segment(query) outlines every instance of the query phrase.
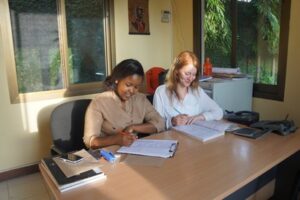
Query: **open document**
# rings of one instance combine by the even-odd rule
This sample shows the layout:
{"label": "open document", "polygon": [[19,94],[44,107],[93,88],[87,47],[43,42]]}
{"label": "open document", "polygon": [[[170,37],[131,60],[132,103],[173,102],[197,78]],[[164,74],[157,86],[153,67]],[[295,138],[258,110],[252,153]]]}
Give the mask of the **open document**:
{"label": "open document", "polygon": [[157,157],[168,158],[173,156],[176,150],[178,144],[178,140],[167,140],[147,139],[139,139],[135,141],[134,142],[131,146],[127,147],[124,146],[120,148],[117,152],[118,153],[124,153],[140,155],[151,156]]}
{"label": "open document", "polygon": [[211,121],[199,121],[193,124],[189,125],[175,126],[173,129],[191,136],[200,140],[204,142],[217,137],[221,136],[225,134],[225,131],[234,130],[232,129],[238,128],[238,126],[232,123],[226,122],[222,120],[215,120]]}

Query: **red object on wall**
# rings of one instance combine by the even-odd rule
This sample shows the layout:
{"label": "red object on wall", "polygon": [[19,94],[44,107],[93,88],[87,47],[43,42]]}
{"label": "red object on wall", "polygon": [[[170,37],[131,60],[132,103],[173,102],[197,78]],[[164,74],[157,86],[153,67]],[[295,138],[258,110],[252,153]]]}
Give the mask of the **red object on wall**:
{"label": "red object on wall", "polygon": [[151,94],[155,94],[154,93],[156,89],[159,85],[159,74],[165,71],[165,69],[161,67],[151,67],[146,73],[146,87],[147,93]]}

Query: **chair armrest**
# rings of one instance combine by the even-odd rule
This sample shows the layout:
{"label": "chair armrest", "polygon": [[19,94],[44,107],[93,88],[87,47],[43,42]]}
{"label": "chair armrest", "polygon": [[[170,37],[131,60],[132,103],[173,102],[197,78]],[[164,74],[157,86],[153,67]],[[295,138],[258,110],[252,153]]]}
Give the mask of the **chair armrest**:
{"label": "chair armrest", "polygon": [[59,148],[54,145],[52,145],[50,151],[51,151],[51,155],[60,155],[65,153],[65,151],[63,151],[63,150]]}

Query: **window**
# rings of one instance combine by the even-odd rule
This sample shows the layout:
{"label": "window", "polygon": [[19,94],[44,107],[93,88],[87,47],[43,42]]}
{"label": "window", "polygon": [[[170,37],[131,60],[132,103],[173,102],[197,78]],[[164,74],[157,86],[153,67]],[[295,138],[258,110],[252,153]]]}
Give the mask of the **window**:
{"label": "window", "polygon": [[254,96],[259,97],[277,100],[283,100],[284,96],[285,74],[287,54],[287,45],[289,25],[290,0],[271,0],[267,1],[251,0],[202,0],[201,2],[194,0],[194,27],[195,51],[201,58],[210,57],[214,66],[221,67],[239,67],[243,73],[251,75],[254,80]]}
{"label": "window", "polygon": [[88,1],[80,0],[29,0],[25,1],[19,0],[8,0],[5,8],[7,20],[5,26],[8,31],[5,37],[11,41],[12,50],[10,54],[5,54],[10,58],[10,62],[13,67],[8,67],[9,74],[14,76],[9,82],[11,98],[11,102],[19,102],[23,100],[40,99],[40,97],[48,98],[54,94],[58,94],[58,96],[66,96],[86,94],[98,92],[101,88],[101,82],[105,79],[111,68],[111,42],[110,27],[111,19],[108,18],[111,6],[109,0],[92,0]]}

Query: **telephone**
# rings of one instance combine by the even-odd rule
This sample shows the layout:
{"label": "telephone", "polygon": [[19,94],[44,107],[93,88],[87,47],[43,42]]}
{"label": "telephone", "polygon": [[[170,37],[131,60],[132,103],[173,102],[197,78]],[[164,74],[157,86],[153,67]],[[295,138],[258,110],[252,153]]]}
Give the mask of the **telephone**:
{"label": "telephone", "polygon": [[296,131],[297,128],[292,120],[263,120],[265,121],[261,121],[251,124],[250,127],[255,128],[272,131],[280,135],[287,135]]}
{"label": "telephone", "polygon": [[250,125],[251,124],[259,121],[259,113],[251,111],[240,111],[236,112],[230,111],[225,110],[225,113],[224,118],[230,121],[246,125]]}

